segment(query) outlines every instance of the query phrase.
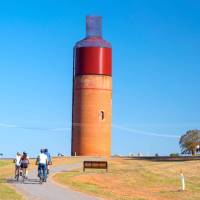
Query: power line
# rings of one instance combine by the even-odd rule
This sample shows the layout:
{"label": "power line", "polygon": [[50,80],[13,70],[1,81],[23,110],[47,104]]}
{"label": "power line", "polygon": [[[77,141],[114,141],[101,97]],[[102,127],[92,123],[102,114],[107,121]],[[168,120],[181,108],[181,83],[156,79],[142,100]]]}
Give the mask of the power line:
{"label": "power line", "polygon": [[[152,132],[145,131],[131,128],[122,126],[117,124],[112,124],[112,127],[116,129],[122,130],[128,132],[141,135],[157,137],[162,137],[166,138],[177,139],[181,137],[180,135],[170,134],[163,134]],[[11,124],[0,123],[0,127],[7,128],[17,129],[32,130],[44,131],[53,132],[62,132],[71,131],[71,127],[61,127],[55,128],[41,127],[37,127],[23,126]],[[75,123],[74,125],[77,126],[84,126],[84,124]]]}
{"label": "power line", "polygon": [[35,130],[44,131],[59,132],[64,132],[68,130],[72,130],[70,128],[64,127],[60,128],[56,128],[40,127],[35,127],[25,126],[10,124],[0,123],[0,127],[5,128],[19,129],[30,130]]}
{"label": "power line", "polygon": [[162,134],[151,132],[143,131],[131,128],[129,128],[118,125],[113,124],[112,126],[113,128],[117,128],[125,131],[139,134],[149,136],[161,137],[168,138],[180,138],[181,136],[173,134]]}

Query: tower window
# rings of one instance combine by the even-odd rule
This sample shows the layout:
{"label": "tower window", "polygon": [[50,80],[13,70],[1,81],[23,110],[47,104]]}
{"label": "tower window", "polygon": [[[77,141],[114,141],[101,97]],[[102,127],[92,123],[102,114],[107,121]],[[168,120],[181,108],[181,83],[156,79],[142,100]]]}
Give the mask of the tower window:
{"label": "tower window", "polygon": [[99,116],[100,120],[104,120],[105,118],[105,116],[104,111],[100,111]]}

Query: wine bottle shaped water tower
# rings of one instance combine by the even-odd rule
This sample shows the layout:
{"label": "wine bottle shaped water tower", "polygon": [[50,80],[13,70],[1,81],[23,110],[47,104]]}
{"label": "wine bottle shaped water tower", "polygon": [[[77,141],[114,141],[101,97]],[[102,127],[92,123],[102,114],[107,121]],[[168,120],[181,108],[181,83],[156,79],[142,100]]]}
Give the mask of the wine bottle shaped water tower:
{"label": "wine bottle shaped water tower", "polygon": [[72,137],[71,154],[79,156],[102,156],[109,157],[111,154],[111,136],[112,114],[112,51],[111,44],[102,38],[102,17],[98,16],[86,16],[86,36],[83,40],[76,42],[74,49],[74,59],[73,82],[72,117]]}

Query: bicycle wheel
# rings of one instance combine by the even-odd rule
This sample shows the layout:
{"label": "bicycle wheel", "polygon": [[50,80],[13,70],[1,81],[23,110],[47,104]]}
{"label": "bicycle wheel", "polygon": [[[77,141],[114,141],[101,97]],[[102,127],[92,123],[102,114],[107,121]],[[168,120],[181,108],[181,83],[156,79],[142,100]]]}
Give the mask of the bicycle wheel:
{"label": "bicycle wheel", "polygon": [[25,181],[26,175],[26,169],[23,169],[22,174],[22,183],[26,182]]}
{"label": "bicycle wheel", "polygon": [[19,178],[19,173],[17,173],[16,175],[16,179],[18,182]]}
{"label": "bicycle wheel", "polygon": [[25,179],[24,175],[22,175],[22,183],[24,183]]}
{"label": "bicycle wheel", "polygon": [[44,183],[43,182],[43,178],[44,177],[40,176],[40,184]]}
{"label": "bicycle wheel", "polygon": [[15,178],[17,182],[19,179],[19,168],[16,168]]}

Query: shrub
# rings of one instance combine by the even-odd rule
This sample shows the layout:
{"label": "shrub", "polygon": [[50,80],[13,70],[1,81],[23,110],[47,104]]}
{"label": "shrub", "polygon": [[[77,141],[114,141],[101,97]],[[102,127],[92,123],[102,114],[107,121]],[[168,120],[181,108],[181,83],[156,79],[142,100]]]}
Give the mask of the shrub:
{"label": "shrub", "polygon": [[177,153],[172,153],[171,152],[170,157],[178,157],[180,155]]}

